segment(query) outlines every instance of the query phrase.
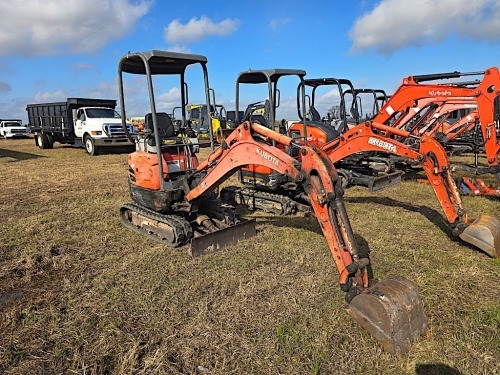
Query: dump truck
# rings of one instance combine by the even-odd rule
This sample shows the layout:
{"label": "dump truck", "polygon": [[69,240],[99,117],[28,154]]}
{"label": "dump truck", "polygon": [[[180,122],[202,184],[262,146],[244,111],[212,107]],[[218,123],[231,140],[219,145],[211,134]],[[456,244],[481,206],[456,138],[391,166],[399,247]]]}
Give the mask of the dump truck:
{"label": "dump truck", "polygon": [[[28,104],[26,109],[28,113],[29,127],[34,136],[36,146],[42,149],[51,149],[55,142],[72,145],[79,147],[84,147],[88,155],[98,155],[102,147],[135,146],[127,138],[122,128],[120,114],[115,109],[117,100],[80,98],[69,98],[65,101],[60,102],[33,104]],[[127,122],[130,132],[134,133],[132,124]]]}

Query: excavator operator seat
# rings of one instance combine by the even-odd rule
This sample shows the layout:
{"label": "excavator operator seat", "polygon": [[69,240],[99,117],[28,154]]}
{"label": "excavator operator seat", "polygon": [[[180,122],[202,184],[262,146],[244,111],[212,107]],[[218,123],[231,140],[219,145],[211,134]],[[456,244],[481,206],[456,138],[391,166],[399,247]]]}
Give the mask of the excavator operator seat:
{"label": "excavator operator seat", "polygon": [[[157,122],[157,126],[160,137],[160,139],[172,138],[175,134],[175,129],[172,121],[170,117],[167,113],[163,112],[158,112],[160,113],[156,113]],[[153,133],[154,131],[152,113],[148,113],[145,117],[145,123],[146,129],[148,129]]]}
{"label": "excavator operator seat", "polygon": [[242,120],[247,120],[251,122],[251,123],[256,122],[265,127],[273,126],[273,124],[269,124],[268,122],[270,110],[270,103],[267,99],[264,101],[249,104],[246,109]]}
{"label": "excavator operator seat", "polygon": [[[173,123],[169,115],[163,111],[156,114],[157,122],[157,127],[162,148],[177,147],[183,146],[182,139],[177,136]],[[148,113],[145,117],[145,130],[149,131],[149,134],[144,138],[145,142],[140,142],[139,149],[146,150],[151,153],[156,153],[157,151],[152,114]]]}
{"label": "excavator operator seat", "polygon": [[321,121],[321,116],[317,110],[316,111],[315,107],[311,106],[309,110],[309,114],[311,118],[309,119],[312,121]]}

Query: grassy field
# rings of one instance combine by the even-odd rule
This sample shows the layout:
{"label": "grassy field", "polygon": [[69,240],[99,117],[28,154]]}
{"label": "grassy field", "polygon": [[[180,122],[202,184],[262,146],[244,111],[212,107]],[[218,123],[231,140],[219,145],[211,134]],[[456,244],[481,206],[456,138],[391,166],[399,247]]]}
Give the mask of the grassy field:
{"label": "grassy field", "polygon": [[[344,198],[360,247],[370,250],[375,276],[381,279],[397,273],[415,282],[422,294],[429,326],[428,334],[402,359],[383,352],[377,343],[350,318],[337,283],[338,275],[317,222],[308,218],[253,214],[258,220],[258,236],[217,253],[193,259],[187,255],[187,248],[169,249],[122,228],[117,215],[121,204],[128,201],[126,153],[88,157],[83,150],[56,145],[52,150],[38,150],[31,140],[0,140],[0,373],[11,374],[417,374],[499,374],[500,349],[500,262],[450,238],[440,207],[430,187],[411,180],[376,194],[360,188],[348,189]],[[464,204],[471,216],[487,213],[500,217],[500,202],[482,197],[465,197]]]}

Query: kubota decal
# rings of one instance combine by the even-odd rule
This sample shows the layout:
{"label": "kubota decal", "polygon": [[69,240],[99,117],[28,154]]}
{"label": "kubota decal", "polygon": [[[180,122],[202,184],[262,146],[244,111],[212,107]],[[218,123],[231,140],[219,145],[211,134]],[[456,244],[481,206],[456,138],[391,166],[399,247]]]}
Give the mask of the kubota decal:
{"label": "kubota decal", "polygon": [[376,146],[394,153],[398,152],[397,151],[397,149],[395,145],[388,142],[383,141],[379,139],[372,137],[370,137],[368,141],[369,144],[372,145]]}
{"label": "kubota decal", "polygon": [[263,158],[269,161],[274,164],[274,165],[279,166],[279,160],[272,155],[258,147],[256,149],[256,153],[262,157]]}
{"label": "kubota decal", "polygon": [[452,94],[452,92],[448,90],[441,91],[437,90],[429,90],[428,95],[431,96],[451,96]]}

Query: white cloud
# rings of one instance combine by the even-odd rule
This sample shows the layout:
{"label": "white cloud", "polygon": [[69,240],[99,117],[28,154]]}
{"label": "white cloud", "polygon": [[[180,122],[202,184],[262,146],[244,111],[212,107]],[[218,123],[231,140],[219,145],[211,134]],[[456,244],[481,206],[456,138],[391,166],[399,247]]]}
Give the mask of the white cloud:
{"label": "white cloud", "polygon": [[8,55],[17,54],[29,56],[40,55],[56,55],[70,52],[79,53],[87,53],[97,51],[111,40],[120,38],[133,29],[134,23],[148,11],[151,5],[151,0],[141,0],[137,1],[125,0],[24,0],[21,5],[13,5],[12,1],[0,0],[0,12],[2,19],[2,27],[0,31],[0,55]]}
{"label": "white cloud", "polygon": [[181,53],[188,53],[188,54],[192,53],[189,47],[185,45],[176,44],[174,45],[170,45],[168,49],[169,51]]}
{"label": "white cloud", "polygon": [[79,95],[85,97],[93,98],[110,99],[116,99],[118,103],[118,97],[119,95],[118,84],[115,80],[107,82],[100,82],[95,86],[89,87],[82,89]]}
{"label": "white cloud", "polygon": [[331,89],[325,93],[315,98],[316,103],[325,103],[331,104],[331,102],[335,101],[339,102],[340,101],[340,97],[339,90],[336,86],[335,88]]}
{"label": "white cloud", "polygon": [[271,29],[275,30],[280,27],[284,26],[290,23],[291,22],[291,18],[285,18],[283,19],[275,19],[271,20],[270,25]]}
{"label": "white cloud", "polygon": [[191,18],[187,24],[182,24],[178,19],[171,22],[164,30],[164,37],[167,42],[177,44],[177,43],[184,44],[199,41],[207,37],[214,36],[223,36],[230,35],[239,29],[240,21],[236,19],[230,19],[228,18],[216,23],[206,16],[203,16],[198,19],[196,18]]}
{"label": "white cloud", "polygon": [[419,47],[426,44],[440,42],[451,34],[479,40],[500,41],[500,2],[495,0],[381,0],[373,10],[358,18],[349,33],[352,43],[351,52],[359,52],[370,48],[382,53],[389,54],[398,49],[410,46]]}
{"label": "white cloud", "polygon": [[80,63],[71,64],[67,67],[72,71],[98,71],[97,67],[95,65],[88,63],[84,63],[82,62]]}
{"label": "white cloud", "polygon": [[0,112],[4,118],[21,119],[23,123],[27,123],[27,119],[26,104],[31,102],[30,98],[23,97],[21,98],[14,99],[7,101],[0,101]]}
{"label": "white cloud", "polygon": [[174,107],[180,104],[180,100],[181,94],[180,89],[176,87],[172,87],[171,89],[166,92],[160,94],[156,99],[156,103],[157,111],[172,111],[173,107]]}
{"label": "white cloud", "polygon": [[37,103],[53,102],[60,101],[66,101],[67,97],[67,95],[65,91],[61,89],[55,92],[39,92],[35,93],[34,98],[34,102]]}

